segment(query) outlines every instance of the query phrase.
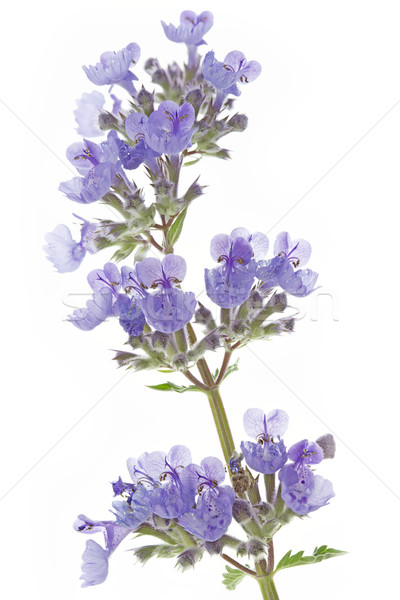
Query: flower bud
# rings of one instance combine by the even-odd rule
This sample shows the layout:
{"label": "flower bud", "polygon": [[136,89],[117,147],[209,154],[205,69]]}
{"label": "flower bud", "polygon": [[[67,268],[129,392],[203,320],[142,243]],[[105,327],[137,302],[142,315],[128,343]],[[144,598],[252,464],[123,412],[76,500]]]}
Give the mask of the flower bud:
{"label": "flower bud", "polygon": [[334,458],[336,450],[336,444],[334,438],[332,434],[328,433],[318,438],[315,442],[322,448],[324,455],[324,459]]}
{"label": "flower bud", "polygon": [[194,567],[195,563],[199,561],[202,557],[203,551],[197,547],[193,547],[186,550],[179,555],[177,560],[177,564],[182,570],[186,570],[191,567],[195,568]]}
{"label": "flower bud", "polygon": [[180,353],[173,358],[172,362],[172,366],[174,370],[179,371],[185,371],[187,370],[188,362],[187,358],[184,353]]}
{"label": "flower bud", "polygon": [[247,128],[248,124],[248,117],[243,114],[237,113],[231,117],[228,121],[227,123],[233,130],[234,131],[238,132],[242,132]]}
{"label": "flower bud", "polygon": [[243,499],[236,499],[233,504],[232,509],[232,514],[234,519],[239,523],[245,523],[252,518],[252,510],[251,506],[249,502]]}
{"label": "flower bud", "polygon": [[114,129],[118,124],[118,120],[115,116],[108,112],[101,112],[98,119],[99,127],[101,130],[106,131],[112,129]]}
{"label": "flower bud", "polygon": [[142,87],[136,98],[138,103],[142,108],[144,113],[148,116],[154,111],[154,93],[149,93],[142,85]]}
{"label": "flower bud", "polygon": [[186,101],[190,103],[193,107],[195,111],[195,115],[197,116],[199,110],[203,102],[205,97],[201,90],[197,88],[192,90],[186,95],[185,100]]}

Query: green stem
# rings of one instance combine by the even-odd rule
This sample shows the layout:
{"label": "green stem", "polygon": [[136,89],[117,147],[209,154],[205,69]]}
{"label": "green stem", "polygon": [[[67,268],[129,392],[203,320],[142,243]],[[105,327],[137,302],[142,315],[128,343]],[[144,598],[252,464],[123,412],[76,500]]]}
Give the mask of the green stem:
{"label": "green stem", "polygon": [[257,578],[261,591],[264,600],[280,600],[273,580],[271,575],[267,575],[269,576],[261,577]]}
{"label": "green stem", "polygon": [[234,444],[232,435],[229,424],[219,391],[217,388],[208,391],[207,394],[219,438],[224,456],[225,461],[228,465],[234,451]]}

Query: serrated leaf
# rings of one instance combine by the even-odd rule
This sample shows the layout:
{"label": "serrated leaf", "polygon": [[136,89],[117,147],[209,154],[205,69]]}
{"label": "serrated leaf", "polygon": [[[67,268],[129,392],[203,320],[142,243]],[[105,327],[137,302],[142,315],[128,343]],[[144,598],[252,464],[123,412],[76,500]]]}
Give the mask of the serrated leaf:
{"label": "serrated leaf", "polygon": [[223,379],[224,380],[231,374],[234,372],[238,371],[239,369],[238,362],[239,364],[239,358],[236,362],[228,367],[224,376]]}
{"label": "serrated leaf", "polygon": [[186,207],[178,216],[174,221],[168,231],[167,236],[167,243],[172,246],[174,246],[181,234],[183,226],[187,211]]}
{"label": "serrated leaf", "polygon": [[237,586],[244,578],[246,574],[242,570],[235,569],[229,566],[226,566],[226,572],[223,573],[223,578],[222,582],[228,590],[235,590]]}
{"label": "serrated leaf", "polygon": [[202,391],[198,387],[194,385],[186,386],[181,386],[168,381],[164,383],[156,385],[149,385],[145,387],[159,391],[173,391],[179,393],[183,393],[189,391]]}
{"label": "serrated leaf", "polygon": [[325,545],[320,547],[315,548],[312,556],[304,556],[304,551],[300,551],[293,556],[289,550],[280,561],[276,567],[274,573],[285,568],[309,564],[317,563],[329,558],[345,554],[347,552],[329,548]]}

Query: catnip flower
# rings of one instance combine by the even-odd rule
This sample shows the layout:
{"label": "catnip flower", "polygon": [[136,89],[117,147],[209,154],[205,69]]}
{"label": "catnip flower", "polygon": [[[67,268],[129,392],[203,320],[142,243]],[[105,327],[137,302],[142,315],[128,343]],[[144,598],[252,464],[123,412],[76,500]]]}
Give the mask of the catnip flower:
{"label": "catnip flower", "polygon": [[82,219],[83,223],[81,229],[81,238],[78,243],[74,240],[68,227],[62,224],[56,226],[52,232],[46,234],[45,237],[47,244],[44,249],[47,254],[47,258],[52,262],[57,271],[61,273],[72,272],[78,268],[87,252],[92,253],[97,252],[92,239],[97,229],[97,225],[86,220]]}
{"label": "catnip flower", "polygon": [[211,256],[220,266],[210,270],[205,268],[205,281],[207,294],[219,307],[230,308],[240,305],[248,298],[255,279],[256,265],[252,257],[262,258],[268,250],[268,240],[264,234],[258,232],[252,235],[244,228],[237,228],[229,234],[218,234],[212,239],[210,247]]}
{"label": "catnip flower", "polygon": [[140,335],[143,331],[145,319],[138,300],[146,294],[137,278],[136,269],[126,266],[122,267],[121,272],[114,263],[109,262],[105,265],[103,270],[99,269],[94,270],[89,273],[87,279],[94,293],[92,297],[87,303],[85,308],[75,310],[67,319],[82,330],[92,330],[111,316],[117,316],[123,329],[131,335]]}
{"label": "catnip flower", "polygon": [[310,269],[298,269],[299,266],[303,266],[308,262],[311,252],[311,246],[306,240],[300,239],[291,241],[289,234],[286,232],[281,232],[277,237],[274,246],[274,258],[266,261],[265,260],[258,262],[256,277],[262,281],[261,289],[268,290],[278,286],[291,295],[298,297],[305,297],[314,291],[316,282],[318,278],[318,274]]}
{"label": "catnip flower", "polygon": [[77,108],[74,112],[75,119],[78,125],[77,129],[77,133],[86,137],[94,137],[102,135],[104,133],[99,126],[99,114],[104,105],[105,101],[104,95],[95,90],[90,93],[83,93],[80,99],[76,101]]}
{"label": "catnip flower", "polygon": [[188,10],[182,12],[180,16],[180,24],[177,28],[172,24],[167,25],[164,21],[161,21],[166,37],[173,42],[182,43],[198,46],[204,44],[203,36],[209,31],[213,24],[213,17],[212,13],[205,11],[198,15],[192,11]]}
{"label": "catnip flower", "polygon": [[281,437],[286,431],[288,424],[288,415],[282,410],[276,409],[270,412],[266,415],[261,409],[253,408],[246,411],[243,419],[244,429],[249,436],[257,440],[257,443],[247,441],[241,443],[241,450],[248,466],[258,472],[265,474],[272,474],[279,470],[287,462],[287,455],[285,446]]}
{"label": "catnip flower", "polygon": [[281,494],[282,498],[288,507],[298,515],[304,515],[316,510],[321,507],[326,505],[335,494],[331,482],[321,476],[314,474],[309,465],[314,465],[320,463],[324,457],[324,452],[318,443],[306,440],[302,440],[291,447],[288,452],[289,459],[293,461],[293,464],[285,465],[279,473],[279,478],[281,482]]}
{"label": "catnip flower", "polygon": [[192,128],[195,120],[195,112],[193,106],[188,102],[184,102],[181,106],[170,100],[162,101],[157,110],[152,112],[147,120],[144,135],[144,140],[149,147],[159,155],[164,154],[176,155],[187,148],[190,145],[192,137],[196,130]]}
{"label": "catnip flower", "polygon": [[[170,333],[182,329],[192,318],[196,305],[195,295],[191,292],[184,292],[178,287],[186,275],[186,262],[182,257],[172,254],[167,254],[162,261],[155,258],[147,258],[137,263],[137,273],[140,281],[147,292],[140,301],[140,306],[149,325],[164,333]],[[150,290],[157,290],[151,294]]]}
{"label": "catnip flower", "polygon": [[221,461],[214,457],[209,457],[202,460],[200,465],[191,464],[185,469],[185,473],[190,477],[198,494],[196,508],[192,508],[178,519],[179,524],[183,526],[185,530],[203,540],[211,542],[216,541],[225,534],[232,520],[232,506],[235,499],[235,493],[231,486],[219,486],[225,479],[225,470]]}
{"label": "catnip flower", "polygon": [[[77,108],[73,113],[78,126],[76,130],[77,133],[85,137],[96,137],[104,134],[104,131],[100,128],[99,121],[99,117],[105,103],[105,97],[99,92],[95,90],[90,93],[83,93],[80,99],[76,100]],[[112,115],[117,116],[121,107],[122,101],[117,98],[114,94],[110,94],[113,104],[111,112]]]}
{"label": "catnip flower", "polygon": [[108,561],[109,557],[131,530],[112,521],[95,521],[91,520],[84,515],[79,515],[74,524],[75,531],[88,534],[93,534],[99,532],[103,532],[105,541],[105,548],[93,540],[86,541],[86,548],[82,556],[83,561],[82,566],[82,574],[80,578],[83,580],[82,587],[86,587],[96,585],[104,582],[108,574]]}
{"label": "catnip flower", "polygon": [[99,200],[108,192],[117,172],[121,172],[118,153],[118,138],[115,131],[110,131],[107,137],[107,141],[103,142],[99,145],[86,139],[81,142],[74,143],[68,147],[66,154],[69,161],[74,165],[81,177],[76,177],[60,184],[59,189],[62,192],[71,200],[85,204],[91,203]]}
{"label": "catnip flower", "polygon": [[140,47],[135,43],[130,43],[128,46],[117,52],[108,51],[103,53],[100,57],[100,61],[96,65],[87,67],[83,65],[83,69],[90,81],[96,85],[112,85],[117,84],[127,90],[132,96],[137,94],[132,81],[139,79],[128,69],[139,60],[140,54]]}
{"label": "catnip flower", "polygon": [[127,136],[136,143],[134,147],[124,144],[119,148],[119,155],[124,167],[128,169],[134,169],[144,162],[149,166],[153,166],[153,162],[156,157],[160,156],[161,152],[158,152],[149,147],[145,137],[149,138],[147,129],[148,117],[141,113],[132,113],[127,118],[125,122],[125,127]]}
{"label": "catnip flower", "polygon": [[195,497],[195,490],[191,479],[185,468],[191,463],[191,455],[189,449],[182,445],[175,445],[167,454],[159,451],[142,454],[137,461],[131,458],[128,462],[128,469],[134,482],[140,483],[148,488],[148,492],[151,511],[158,516],[165,518],[176,518],[187,512],[193,505]]}
{"label": "catnip flower", "polygon": [[223,101],[228,94],[232,94],[239,97],[240,93],[236,83],[246,84],[255,80],[260,74],[262,69],[260,64],[254,60],[247,62],[244,54],[239,51],[233,51],[227,54],[223,62],[216,61],[214,51],[209,51],[204,58],[202,67],[204,78],[208,81],[213,84],[217,91],[217,97],[213,107],[214,111],[218,111],[221,107]]}

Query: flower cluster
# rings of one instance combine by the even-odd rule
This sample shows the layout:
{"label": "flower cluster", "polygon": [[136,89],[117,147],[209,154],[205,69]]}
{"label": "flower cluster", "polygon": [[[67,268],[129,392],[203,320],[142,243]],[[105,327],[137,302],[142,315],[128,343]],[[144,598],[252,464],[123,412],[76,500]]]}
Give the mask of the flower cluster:
{"label": "flower cluster", "polygon": [[193,316],[196,304],[193,292],[184,292],[178,287],[186,275],[186,263],[182,257],[175,255],[168,255],[161,261],[155,258],[146,258],[139,262],[134,267],[124,266],[120,269],[111,261],[105,265],[103,270],[95,270],[89,273],[88,281],[94,293],[84,309],[78,309],[68,318],[74,325],[83,330],[91,330],[111,316],[116,316],[124,330],[131,336],[138,336],[142,334],[146,322],[160,332],[171,333],[181,329]]}
{"label": "flower cluster", "polygon": [[[202,62],[197,52],[213,23],[213,15],[206,11],[198,15],[189,10],[181,13],[180,26],[162,24],[167,37],[172,41],[186,44],[190,57],[183,71],[174,63],[164,70],[155,58],[145,62],[145,69],[151,76],[153,83],[161,88],[161,93],[149,92],[143,85],[138,92],[132,83],[139,78],[131,71],[140,59],[140,48],[135,42],[116,52],[104,52],[97,64],[82,67],[89,80],[97,86],[109,86],[110,107],[106,108],[105,96],[96,90],[82,95],[74,112],[78,132],[85,138],[68,146],[67,157],[77,171],[77,176],[60,184],[59,189],[69,200],[82,204],[90,204],[100,201],[119,211],[124,221],[98,219],[92,235],[91,252],[118,246],[113,258],[120,260],[135,251],[143,258],[152,245],[172,253],[172,241],[165,247],[166,238],[160,243],[154,238],[153,231],[159,229],[166,233],[193,200],[203,193],[203,188],[195,181],[184,194],[180,195],[178,189],[179,172],[187,157],[196,162],[204,156],[229,157],[229,152],[218,145],[219,139],[234,131],[243,131],[248,123],[245,115],[234,114],[230,117],[218,118],[221,112],[229,110],[231,105],[222,103],[220,76],[210,75],[208,54]],[[59,225],[50,235],[50,242],[46,249],[49,259],[60,273],[76,270],[88,249],[82,239],[78,251],[72,244],[66,229],[62,233]],[[256,78],[262,68],[254,60],[247,64],[241,52],[230,52],[222,71],[231,74],[232,81],[248,82]],[[152,204],[146,205],[141,193],[128,173],[142,166],[150,176],[156,198]],[[116,84],[129,94],[128,108],[124,108],[123,101],[110,92]],[[223,97],[239,94],[233,82],[229,88],[223,87]],[[107,138],[97,143],[89,139],[107,132]],[[161,223],[156,221],[157,213],[161,218]]]}
{"label": "flower cluster", "polygon": [[[201,558],[203,551],[220,554],[225,543],[230,543],[240,555],[244,546],[248,549],[255,545],[257,553],[262,552],[268,538],[292,517],[304,515],[326,505],[334,495],[331,482],[312,472],[310,466],[334,455],[334,444],[332,436],[325,436],[318,442],[300,441],[286,451],[282,437],[288,427],[288,416],[283,410],[274,410],[266,415],[261,409],[254,408],[246,411],[244,417],[244,431],[257,442],[245,441],[241,443],[242,455],[235,453],[227,467],[216,457],[206,457],[199,465],[192,463],[191,454],[187,447],[180,445],[173,446],[168,453],[158,451],[142,454],[138,459],[128,458],[127,467],[131,480],[126,482],[120,477],[112,483],[115,499],[112,504],[113,521],[95,521],[81,514],[74,523],[75,531],[91,534],[103,531],[105,539],[105,548],[93,540],[88,541],[83,555],[82,578],[84,587],[102,583],[107,577],[109,556],[129,533],[140,532],[160,538],[169,544],[164,546],[164,556],[177,556],[179,565],[184,567]],[[274,477],[276,472],[281,483],[276,496],[266,498],[269,504],[249,502],[246,491],[253,481],[253,487],[259,485],[248,469],[241,466],[243,457],[251,470]],[[233,518],[241,524],[247,535],[247,543],[226,535]],[[136,556],[145,563],[148,547],[135,549]],[[223,485],[227,469],[230,475],[232,485]],[[237,482],[240,474],[247,482],[247,486]],[[326,452],[328,438],[330,451]]]}
{"label": "flower cluster", "polygon": [[268,251],[269,243],[267,237],[259,232],[251,234],[244,228],[236,228],[230,235],[224,234],[217,235],[212,239],[210,249],[212,258],[221,265],[211,270],[205,269],[205,279],[207,294],[218,306],[225,308],[233,308],[238,306],[248,299],[256,279],[258,280],[258,289],[267,294],[275,287],[279,287],[289,294],[299,297],[307,296],[314,290],[318,274],[310,270],[297,269],[301,265],[305,265],[311,255],[311,246],[307,241],[299,239],[292,242],[288,233],[284,231],[278,235],[274,245],[274,257],[269,260],[262,260]]}

